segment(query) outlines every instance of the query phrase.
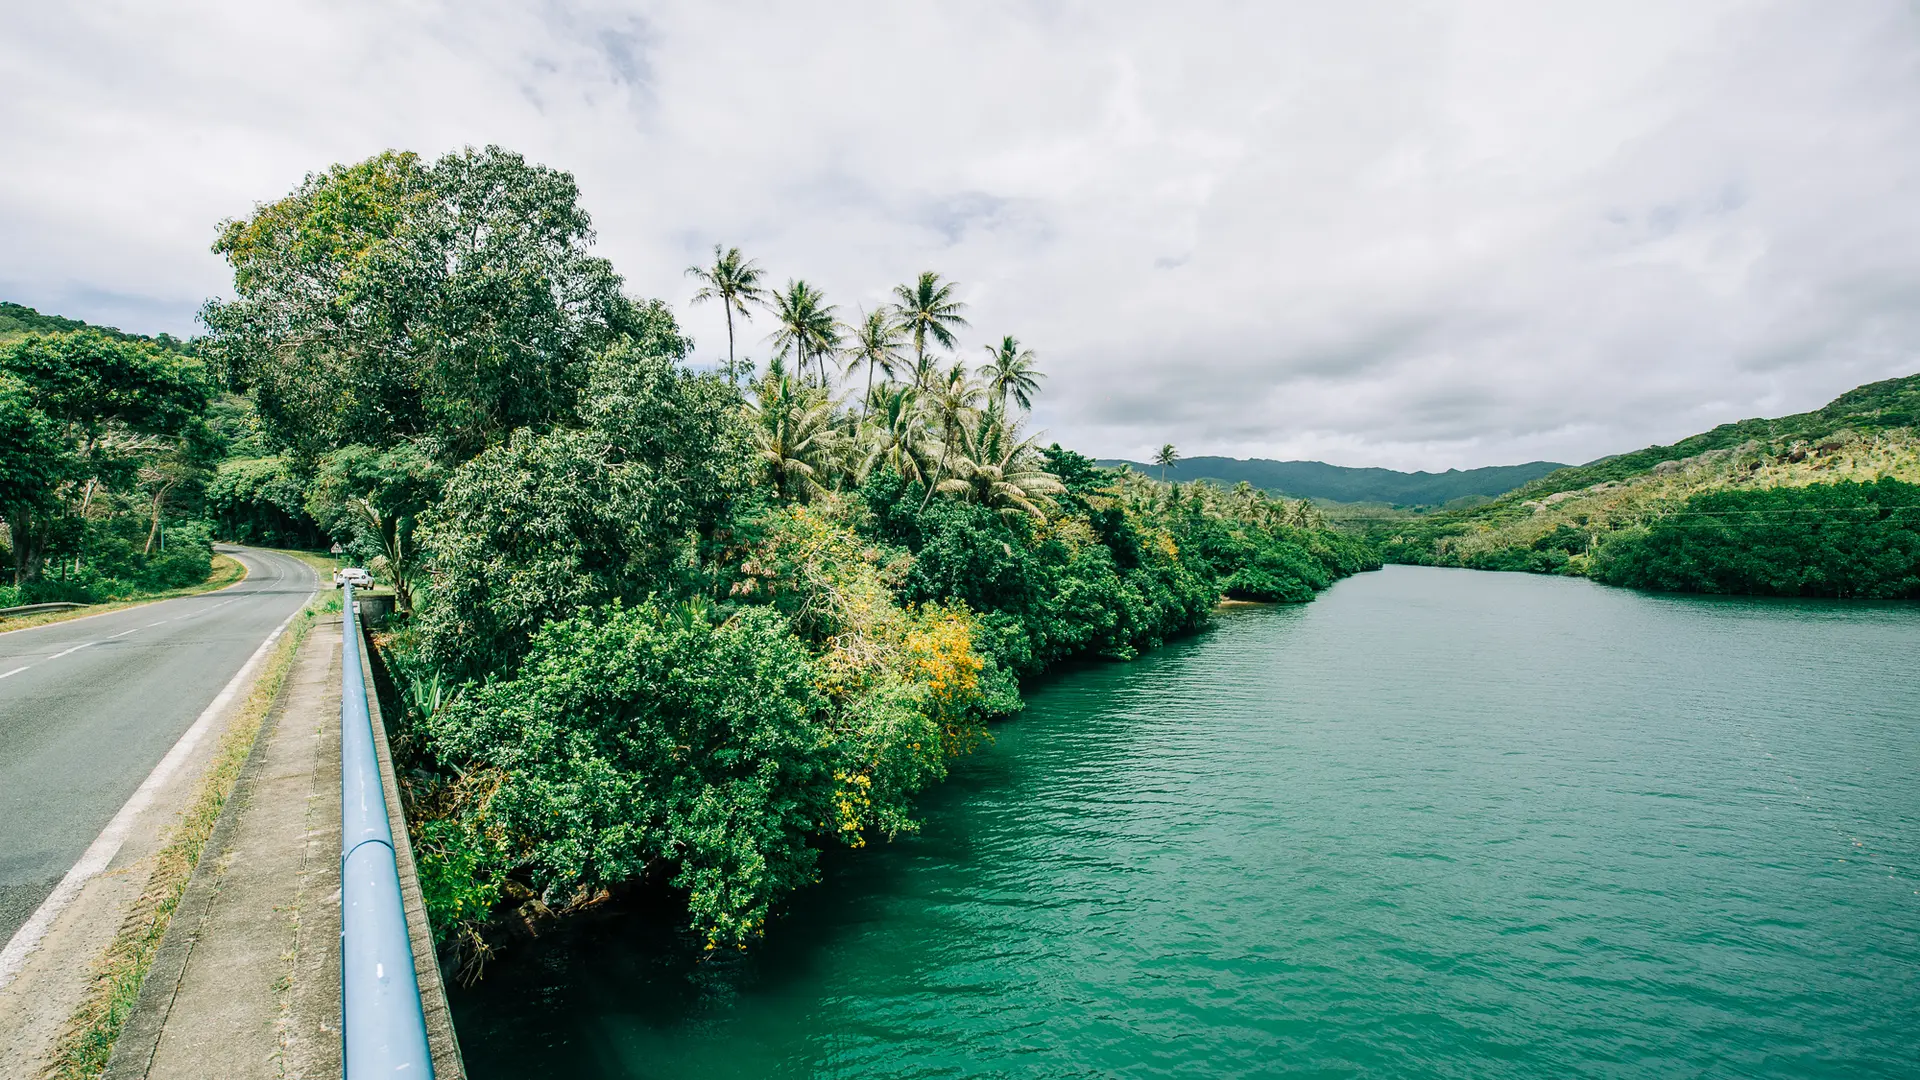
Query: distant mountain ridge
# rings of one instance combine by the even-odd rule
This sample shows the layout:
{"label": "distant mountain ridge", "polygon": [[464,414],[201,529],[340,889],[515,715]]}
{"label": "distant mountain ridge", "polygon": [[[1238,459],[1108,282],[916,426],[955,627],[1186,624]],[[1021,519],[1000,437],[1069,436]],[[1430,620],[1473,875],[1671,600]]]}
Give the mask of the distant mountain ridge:
{"label": "distant mountain ridge", "polygon": [[118,328],[89,323],[76,319],[42,313],[31,307],[15,303],[0,301],[0,343],[33,334],[56,334],[89,330],[122,340],[147,341],[176,352],[192,352],[192,344],[165,333],[151,336],[127,332]]}
{"label": "distant mountain ridge", "polygon": [[[1400,505],[1438,506],[1469,496],[1493,498],[1569,466],[1547,461],[1441,472],[1406,472],[1374,467],[1357,468],[1337,466],[1318,461],[1288,461],[1202,456],[1182,460],[1165,470],[1166,480],[1175,481],[1209,480],[1229,487],[1243,480],[1258,488],[1296,498],[1312,498],[1346,503],[1367,502]],[[1112,467],[1127,465],[1153,478],[1161,477],[1161,467],[1118,459],[1103,459],[1098,464]]]}

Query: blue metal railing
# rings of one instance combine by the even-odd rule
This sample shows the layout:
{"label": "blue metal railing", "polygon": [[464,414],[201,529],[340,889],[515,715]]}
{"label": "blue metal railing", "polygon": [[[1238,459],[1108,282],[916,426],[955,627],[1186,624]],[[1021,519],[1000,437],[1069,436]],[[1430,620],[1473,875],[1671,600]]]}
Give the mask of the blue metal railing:
{"label": "blue metal railing", "polygon": [[344,592],[345,617],[342,668],[342,1031],[344,1075],[348,1080],[397,1075],[430,1080],[434,1071],[399,881],[394,844],[376,751],[364,680],[361,644],[351,584]]}

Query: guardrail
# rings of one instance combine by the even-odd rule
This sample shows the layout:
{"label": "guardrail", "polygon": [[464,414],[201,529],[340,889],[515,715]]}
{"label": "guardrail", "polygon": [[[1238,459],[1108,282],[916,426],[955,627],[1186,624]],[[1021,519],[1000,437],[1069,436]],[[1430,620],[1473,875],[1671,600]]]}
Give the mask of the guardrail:
{"label": "guardrail", "polygon": [[392,833],[374,742],[363,672],[363,662],[352,585],[344,589],[345,618],[342,660],[342,1033],[344,1076],[349,1080],[398,1075],[429,1080],[435,1074],[405,915]]}
{"label": "guardrail", "polygon": [[0,608],[0,617],[10,616],[62,609],[83,607],[88,605],[72,602],[51,602],[47,603],[24,605],[4,608]]}

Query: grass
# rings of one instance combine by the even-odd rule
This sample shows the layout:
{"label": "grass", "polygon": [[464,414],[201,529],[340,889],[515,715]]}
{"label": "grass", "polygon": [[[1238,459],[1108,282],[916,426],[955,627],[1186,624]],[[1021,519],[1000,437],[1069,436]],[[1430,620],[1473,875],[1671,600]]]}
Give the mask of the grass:
{"label": "grass", "polygon": [[91,985],[55,1049],[48,1076],[60,1080],[83,1080],[103,1073],[113,1047],[136,1002],[160,944],[270,710],[291,669],[293,658],[321,612],[339,610],[338,597],[302,609],[268,658],[245,701],[219,745],[213,761],[164,847],[152,857],[152,871],[145,891],[129,909],[112,944],[96,964]]}
{"label": "grass", "polygon": [[128,608],[161,600],[202,594],[226,588],[243,580],[248,574],[243,564],[229,556],[216,553],[213,558],[209,576],[206,580],[196,585],[142,594],[133,598],[63,610],[0,618],[0,632],[29,628]]}
{"label": "grass", "polygon": [[333,571],[347,564],[343,558],[333,556],[329,554],[298,549],[284,549],[264,548],[266,550],[300,560],[312,567],[323,580],[329,580]]}

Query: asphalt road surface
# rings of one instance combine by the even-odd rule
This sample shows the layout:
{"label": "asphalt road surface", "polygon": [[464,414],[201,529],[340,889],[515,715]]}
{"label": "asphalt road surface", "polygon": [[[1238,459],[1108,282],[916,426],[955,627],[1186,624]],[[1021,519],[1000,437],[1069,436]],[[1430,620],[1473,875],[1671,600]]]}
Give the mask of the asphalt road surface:
{"label": "asphalt road surface", "polygon": [[275,628],[302,605],[319,583],[313,569],[296,559],[256,549],[222,549],[246,565],[250,574],[241,584],[213,593],[158,602],[98,616],[0,634],[0,946],[11,938],[176,742]]}

